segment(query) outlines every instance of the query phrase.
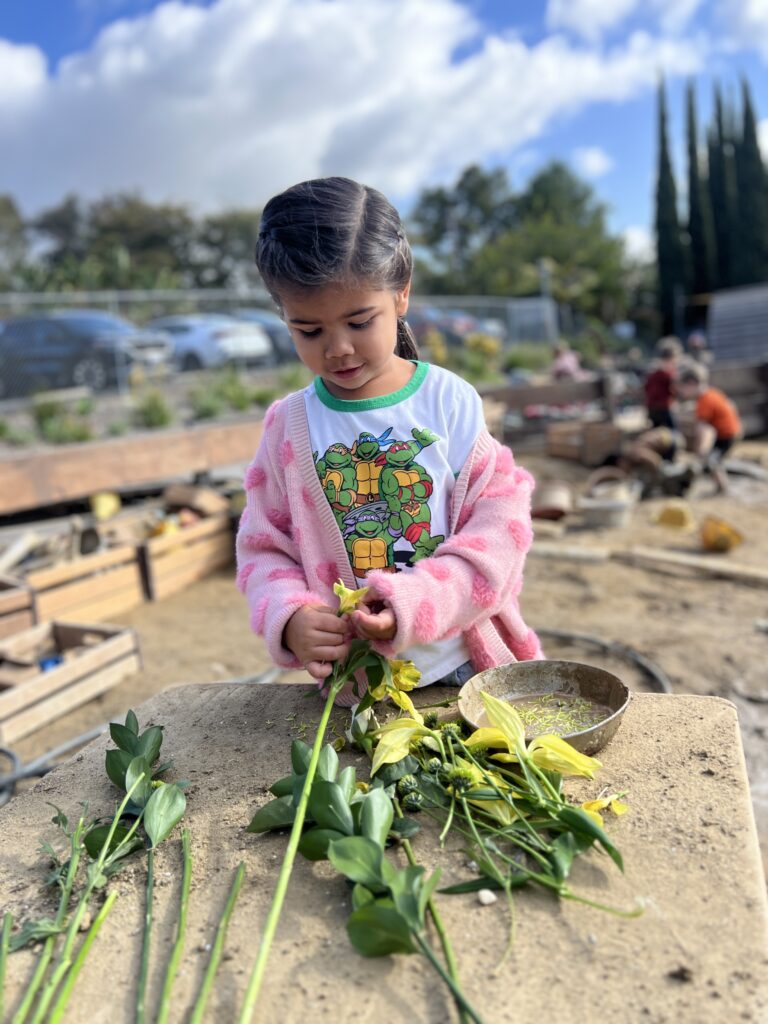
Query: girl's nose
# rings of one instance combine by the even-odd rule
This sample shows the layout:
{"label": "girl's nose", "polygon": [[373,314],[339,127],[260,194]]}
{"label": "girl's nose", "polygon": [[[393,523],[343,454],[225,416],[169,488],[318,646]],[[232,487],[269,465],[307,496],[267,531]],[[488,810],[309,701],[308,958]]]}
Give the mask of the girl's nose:
{"label": "girl's nose", "polygon": [[347,331],[340,330],[330,334],[325,350],[326,358],[339,358],[354,352],[354,346],[352,340]]}

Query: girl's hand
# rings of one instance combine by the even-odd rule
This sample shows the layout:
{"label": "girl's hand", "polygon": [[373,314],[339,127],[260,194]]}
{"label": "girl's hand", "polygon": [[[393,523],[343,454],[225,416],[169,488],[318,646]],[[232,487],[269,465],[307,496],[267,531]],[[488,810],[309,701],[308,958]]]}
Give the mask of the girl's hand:
{"label": "girl's hand", "polygon": [[322,680],[330,676],[333,670],[333,662],[347,657],[351,638],[350,626],[346,617],[339,617],[331,607],[319,605],[306,605],[294,612],[284,628],[283,639],[284,646],[293,652],[309,673],[317,680]]}
{"label": "girl's hand", "polygon": [[358,609],[351,613],[351,618],[359,635],[368,640],[379,641],[391,640],[397,632],[397,623],[395,615],[391,607],[376,594],[375,590],[371,588],[362,601]]}

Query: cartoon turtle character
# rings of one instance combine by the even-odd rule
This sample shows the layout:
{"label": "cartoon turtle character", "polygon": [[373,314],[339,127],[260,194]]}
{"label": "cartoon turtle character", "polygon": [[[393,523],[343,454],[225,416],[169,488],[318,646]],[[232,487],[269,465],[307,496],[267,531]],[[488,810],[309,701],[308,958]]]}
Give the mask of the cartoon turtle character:
{"label": "cartoon turtle character", "polygon": [[433,490],[433,482],[426,470],[414,461],[420,451],[438,439],[431,431],[413,428],[412,433],[414,440],[410,442],[396,442],[388,449],[380,479],[380,490],[391,512],[398,520],[397,526],[402,527],[403,535],[413,547],[413,554],[410,560],[411,564],[431,554],[444,539],[444,535],[430,536],[431,516],[428,500]]}
{"label": "cartoon turtle character", "polygon": [[394,443],[389,438],[393,428],[389,427],[379,438],[368,432],[361,432],[352,449],[353,459],[356,475],[357,491],[356,498],[357,504],[362,505],[379,499],[379,479],[384,463],[381,453],[382,447]]}
{"label": "cartoon turtle character", "polygon": [[392,515],[384,502],[374,502],[348,513],[344,520],[343,535],[353,571],[356,577],[363,578],[371,571],[377,569],[395,573],[394,544],[402,534],[397,517]]}
{"label": "cartoon turtle character", "polygon": [[351,450],[341,443],[336,443],[329,446],[324,455],[316,464],[318,475],[325,494],[335,514],[337,521],[341,526],[344,515],[355,502],[356,490],[356,475],[352,460]]}

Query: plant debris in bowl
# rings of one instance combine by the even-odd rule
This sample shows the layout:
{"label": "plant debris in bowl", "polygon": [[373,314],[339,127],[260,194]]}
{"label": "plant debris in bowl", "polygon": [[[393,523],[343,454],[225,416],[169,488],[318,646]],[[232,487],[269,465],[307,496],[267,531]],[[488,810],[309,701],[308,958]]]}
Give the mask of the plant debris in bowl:
{"label": "plant debris in bowl", "polygon": [[615,675],[597,667],[576,662],[540,660],[520,662],[484,671],[471,678],[461,689],[458,704],[460,714],[471,726],[478,728],[489,725],[480,696],[481,690],[512,704],[526,726],[526,739],[532,739],[539,735],[553,734],[561,737],[583,753],[594,754],[604,746],[617,730],[630,698],[628,687]]}

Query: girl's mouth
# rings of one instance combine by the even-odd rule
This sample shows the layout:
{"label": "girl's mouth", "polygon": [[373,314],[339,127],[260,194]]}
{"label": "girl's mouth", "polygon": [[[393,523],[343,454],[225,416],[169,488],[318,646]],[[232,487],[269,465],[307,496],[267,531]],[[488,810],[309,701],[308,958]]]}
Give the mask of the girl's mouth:
{"label": "girl's mouth", "polygon": [[358,374],[362,370],[362,365],[361,365],[341,370],[336,370],[332,372],[332,376],[344,380],[352,378]]}

